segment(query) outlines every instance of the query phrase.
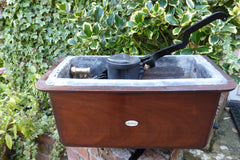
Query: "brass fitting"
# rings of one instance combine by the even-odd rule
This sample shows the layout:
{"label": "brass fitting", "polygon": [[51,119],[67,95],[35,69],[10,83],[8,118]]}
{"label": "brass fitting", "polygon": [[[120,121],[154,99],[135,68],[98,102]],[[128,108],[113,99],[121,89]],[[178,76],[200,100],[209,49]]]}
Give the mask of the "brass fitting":
{"label": "brass fitting", "polygon": [[146,71],[150,69],[150,66],[147,64],[144,65],[144,70],[146,70]]}
{"label": "brass fitting", "polygon": [[71,68],[71,73],[73,76],[73,78],[88,78],[88,76],[91,72],[91,68],[90,67],[86,68],[78,68],[74,66],[72,67]]}

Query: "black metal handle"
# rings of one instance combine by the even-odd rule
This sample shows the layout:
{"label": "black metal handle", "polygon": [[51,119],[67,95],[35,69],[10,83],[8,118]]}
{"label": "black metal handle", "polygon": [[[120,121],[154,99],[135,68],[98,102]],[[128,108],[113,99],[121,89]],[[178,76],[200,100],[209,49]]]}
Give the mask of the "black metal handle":
{"label": "black metal handle", "polygon": [[221,19],[222,21],[226,21],[228,16],[228,15],[222,12],[216,12],[211,15],[186,29],[183,33],[182,40],[182,42],[165,48],[158,51],[157,51],[151,55],[145,57],[141,59],[142,62],[149,65],[150,67],[154,67],[154,64],[156,60],[165,55],[168,55],[173,52],[181,49],[185,48],[189,42],[189,40],[190,34],[196,31],[206,25],[217,19]]}

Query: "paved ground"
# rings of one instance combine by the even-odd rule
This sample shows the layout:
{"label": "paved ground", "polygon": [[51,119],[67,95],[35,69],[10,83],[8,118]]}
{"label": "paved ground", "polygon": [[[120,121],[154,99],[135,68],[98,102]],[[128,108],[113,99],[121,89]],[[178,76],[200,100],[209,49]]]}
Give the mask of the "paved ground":
{"label": "paved ground", "polygon": [[197,150],[184,150],[183,157],[183,159],[188,160],[240,160],[240,136],[237,132],[236,128],[232,119],[231,115],[228,111],[224,110],[222,114],[222,116],[219,123],[220,127],[215,133],[211,143],[210,152],[209,151]]}

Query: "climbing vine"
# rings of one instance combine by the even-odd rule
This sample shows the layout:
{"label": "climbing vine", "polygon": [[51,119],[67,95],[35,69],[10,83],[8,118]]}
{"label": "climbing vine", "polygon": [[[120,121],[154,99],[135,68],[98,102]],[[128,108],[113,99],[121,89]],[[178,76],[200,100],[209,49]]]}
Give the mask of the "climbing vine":
{"label": "climbing vine", "polygon": [[189,46],[173,54],[200,54],[208,56],[226,72],[239,82],[239,71],[240,69],[239,60],[236,55],[231,54],[234,50],[240,46],[239,28],[240,2],[232,0],[224,1],[199,1],[185,0],[187,1],[173,0],[168,1],[166,0],[159,1],[153,0],[137,0],[133,1],[119,0],[104,0],[102,1],[88,1],[83,5],[78,5],[65,2],[57,5],[60,14],[66,15],[61,21],[67,21],[77,28],[72,36],[68,41],[73,51],[82,54],[88,54],[109,55],[117,53],[125,53],[137,55],[149,54],[173,44],[181,41],[183,31],[188,27],[192,25],[215,12],[220,11],[227,13],[229,17],[225,23],[220,20],[215,21],[192,34],[190,40]]}

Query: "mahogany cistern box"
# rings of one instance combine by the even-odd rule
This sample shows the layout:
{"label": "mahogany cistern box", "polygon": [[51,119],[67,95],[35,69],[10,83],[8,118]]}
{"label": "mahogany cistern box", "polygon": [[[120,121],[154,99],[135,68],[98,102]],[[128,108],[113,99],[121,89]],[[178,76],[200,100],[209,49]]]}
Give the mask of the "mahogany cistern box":
{"label": "mahogany cistern box", "polygon": [[234,81],[206,57],[198,55],[187,55],[185,56],[165,56],[161,58],[156,62],[156,66],[145,72],[142,80],[102,79],[79,79],[73,78],[70,71],[72,66],[81,67],[90,67],[93,75],[102,72],[106,66],[106,57],[102,56],[70,56],[60,60],[50,69],[43,75],[36,85],[37,89],[41,91],[45,91],[49,93],[57,126],[61,141],[65,146],[104,147],[157,148],[200,148],[204,147],[207,141],[209,133],[212,127],[218,104],[220,93],[234,89],[236,85]]}

